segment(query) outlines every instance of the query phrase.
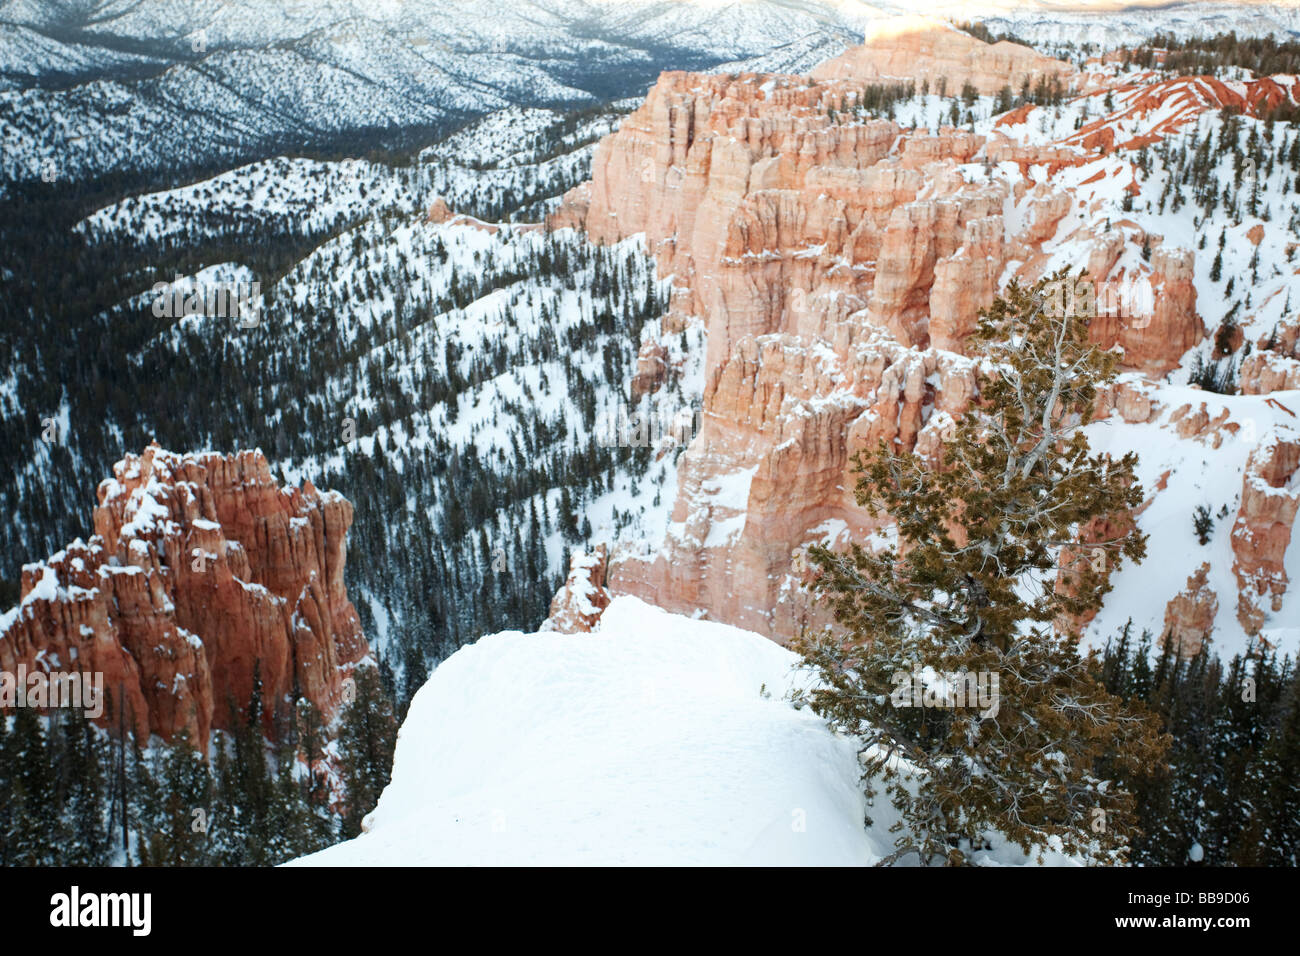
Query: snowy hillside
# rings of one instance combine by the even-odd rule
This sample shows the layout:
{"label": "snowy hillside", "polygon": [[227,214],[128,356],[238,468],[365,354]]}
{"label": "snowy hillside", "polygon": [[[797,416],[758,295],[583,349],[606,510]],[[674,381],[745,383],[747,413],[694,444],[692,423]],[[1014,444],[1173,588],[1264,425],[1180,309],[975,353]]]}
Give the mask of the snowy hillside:
{"label": "snowy hillside", "polygon": [[[591,111],[511,110],[489,116],[428,148],[413,165],[272,158],[173,189],[133,195],[77,219],[64,241],[88,247],[100,262],[86,278],[114,286],[102,297],[64,299],[112,359],[109,401],[82,375],[69,385],[39,373],[19,347],[0,398],[0,427],[19,437],[0,499],[21,511],[42,501],[91,495],[106,460],[154,437],[186,447],[262,447],[283,471],[346,490],[357,514],[351,584],[368,633],[401,680],[413,660],[411,692],[425,679],[421,658],[439,659],[463,641],[509,626],[536,626],[562,576],[567,550],[587,529],[604,537],[660,525],[672,496],[672,456],[651,461],[649,448],[601,447],[594,427],[625,404],[642,322],[655,329],[663,308],[640,243],[600,252],[573,233],[426,222],[427,207],[440,197],[455,211],[493,220],[531,218],[588,174],[592,143],[620,121],[623,107]],[[194,314],[172,324],[155,312],[158,282],[185,294],[260,284],[267,298],[258,328]],[[61,508],[53,520],[11,521],[3,531],[14,563],[0,570],[0,578],[16,579],[20,563],[87,532],[82,513]],[[47,407],[59,423],[59,442],[35,440],[26,419]],[[38,347],[44,359],[66,371],[81,360],[58,344]],[[48,234],[49,217],[33,213],[32,228]],[[503,475],[510,475],[510,494],[499,494]],[[412,657],[400,645],[423,647]]]}
{"label": "snowy hillside", "polygon": [[742,0],[736,3],[644,0],[412,0],[382,4],[329,0],[308,4],[260,0],[49,3],[0,1],[0,179],[75,178],[108,172],[181,167],[218,160],[234,165],[289,148],[337,148],[341,139],[358,146],[408,149],[475,116],[509,107],[589,105],[643,92],[662,69],[804,71],[860,40],[865,25],[886,15],[924,11],[962,20],[983,20],[993,31],[1053,45],[1115,47],[1163,31],[1287,36],[1300,33],[1300,12],[1290,5],[1170,3],[1117,12],[1095,3],[921,2],[842,0]]}
{"label": "snowy hillside", "polygon": [[135,3],[40,4],[11,0],[0,4],[0,132],[3,180],[74,179],[96,174],[254,159],[288,148],[411,149],[477,116],[511,106],[585,106],[643,92],[662,69],[707,67],[725,61],[761,56],[800,37],[844,45],[860,35],[864,6],[756,0],[741,4],[535,2],[432,0],[387,4],[332,0],[307,4],[238,0],[222,3],[151,0]]}
{"label": "snowy hillside", "polygon": [[1240,36],[1274,36],[1291,39],[1300,34],[1300,10],[1294,3],[1196,2],[1103,3],[981,3],[977,0],[969,5],[972,19],[977,19],[995,33],[1006,32],[1036,44],[1087,43],[1106,49],[1137,43],[1158,33],[1182,37],[1205,36],[1234,32]]}
{"label": "snowy hillside", "polygon": [[[799,675],[792,671],[796,656],[758,635],[718,624],[674,616],[626,596],[607,608],[594,635],[507,632],[484,638],[443,662],[415,697],[398,739],[393,776],[361,837],[295,862],[323,866],[424,865],[865,865],[882,858],[891,848],[889,807],[874,808],[874,826],[865,829],[855,744],[830,732],[819,718],[794,708],[783,698]],[[1024,862],[1019,852],[1003,848],[979,861],[991,865]]]}
{"label": "snowy hillside", "polygon": [[[1212,595],[1214,643],[1221,654],[1245,653],[1254,645],[1235,613],[1242,590],[1233,573],[1232,535],[1250,455],[1278,438],[1293,441],[1300,435],[1292,409],[1300,407],[1300,392],[1223,396],[1188,387],[1139,385],[1136,375],[1128,379],[1168,409],[1152,421],[1140,425],[1108,420],[1088,427],[1091,447],[1117,456],[1132,450],[1139,454],[1139,478],[1152,497],[1138,524],[1149,537],[1147,558],[1140,566],[1123,568],[1113,579],[1115,588],[1087,632],[1090,643],[1101,648],[1130,619],[1136,628],[1158,633],[1165,626],[1166,602],[1151,597],[1177,594],[1204,563],[1210,569],[1204,590]],[[1287,654],[1300,650],[1300,593],[1288,592],[1258,636]],[[1202,405],[1209,420],[1234,423],[1238,428],[1224,428],[1221,442],[1211,433],[1198,439],[1180,439],[1169,410]],[[1196,506],[1205,506],[1215,519],[1206,543],[1199,543],[1187,515]],[[1288,580],[1300,580],[1300,548],[1292,544],[1285,553],[1285,570]]]}
{"label": "snowy hillside", "polygon": [[[810,600],[800,546],[896,537],[847,523],[848,448],[886,421],[898,441],[936,442],[977,386],[959,319],[1013,279],[1087,267],[1127,371],[1086,431],[1094,451],[1136,455],[1146,562],[1119,566],[1097,614],[1081,620],[1086,646],[1105,647],[1129,624],[1135,646],[1204,647],[1258,676],[1258,724],[1208,745],[1185,701],[1213,697],[1180,662],[1148,689],[1186,754],[1227,753],[1217,777],[1171,757],[1176,791],[1136,790],[1150,842],[1135,848],[1138,863],[1280,860],[1236,849],[1300,841],[1240,834],[1239,807],[1294,806],[1282,759],[1258,743],[1298,710],[1280,688],[1300,643],[1300,545],[1293,541],[1300,465],[1300,42],[1268,56],[1234,39],[1097,54],[1165,31],[1300,37],[1297,5],[994,0],[0,0],[0,455],[0,610],[49,597],[49,584],[23,566],[92,533],[97,483],[125,453],[149,446],[265,452],[271,485],[313,485],[347,497],[346,596],[369,647],[375,693],[349,713],[383,712],[378,749],[338,718],[313,768],[313,742],[272,758],[284,781],[328,779],[305,819],[347,816],[340,828],[272,844],[259,816],[216,834],[224,850],[175,850],[187,862],[281,862],[357,835],[295,864],[862,865],[893,851],[895,809],[863,803],[858,745],[790,701],[797,658],[780,644],[807,630],[790,608]],[[736,72],[804,73],[851,48],[879,17],[919,10],[982,23],[1072,61],[1078,82],[997,90],[996,48],[970,84],[868,85],[833,103],[833,84]],[[996,839],[974,862],[1014,866],[1027,861]],[[594,634],[558,634],[566,594]],[[660,70],[676,70],[658,85],[673,94],[634,114]],[[843,257],[829,248],[851,220],[863,227]],[[1167,309],[1111,294],[1153,287]],[[406,714],[391,783],[384,791],[399,714]],[[130,799],[154,797],[148,778],[132,776]],[[251,324],[222,305],[233,297],[250,303]],[[587,589],[564,583],[574,555]],[[743,361],[713,363],[715,343]],[[121,862],[157,862],[136,847]]]}
{"label": "snowy hillside", "polygon": [[[1087,633],[1100,646],[1130,618],[1139,629],[1161,630],[1168,598],[1181,590],[1203,562],[1215,569],[1205,587],[1217,603],[1214,625],[1216,646],[1225,653],[1246,652],[1253,643],[1234,614],[1241,588],[1231,572],[1234,558],[1230,543],[1250,453],[1278,437],[1291,442],[1297,438],[1297,392],[1247,383],[1244,394],[1219,395],[1196,380],[1203,369],[1217,369],[1234,384],[1253,351],[1291,321],[1296,279],[1294,235],[1300,219],[1300,198],[1295,189],[1294,125],[1222,113],[1209,83],[1179,78],[1152,85],[1149,73],[1119,73],[1116,90],[1078,97],[1063,107],[1033,107],[1015,124],[992,115],[975,123],[978,131],[999,132],[1023,143],[1062,144],[1075,149],[1096,130],[1112,130],[1116,142],[1128,146],[1061,173],[1054,182],[1068,186],[1077,202],[1044,245],[1048,268],[1080,268],[1097,245],[1123,235],[1125,242],[1118,267],[1136,276],[1148,269],[1141,251],[1142,236],[1158,236],[1162,245],[1193,254],[1198,313],[1211,334],[1183,357],[1180,367],[1161,377],[1125,376],[1161,411],[1145,423],[1105,422],[1089,428],[1092,445],[1117,455],[1132,451],[1139,455],[1141,480],[1151,499],[1138,522],[1150,540],[1150,556],[1141,566],[1120,571],[1103,610]],[[1273,646],[1294,653],[1300,638],[1300,599],[1291,593],[1260,635]],[[1197,543],[1188,515],[1199,505],[1218,515],[1209,543]],[[1225,357],[1215,350],[1217,331],[1238,327],[1246,347],[1240,355]],[[1199,436],[1180,420],[1193,411],[1217,423]],[[1300,548],[1290,547],[1285,560],[1289,580],[1300,574]],[[1262,356],[1291,368],[1296,358],[1262,351]],[[1164,141],[1142,148],[1139,137],[1157,135]],[[923,126],[928,120],[924,110],[911,114]],[[1260,172],[1242,177],[1237,170],[1255,168]],[[1195,167],[1205,183],[1190,182]],[[1224,88],[1235,93],[1247,88],[1242,84]],[[1027,203],[1016,214],[1029,215]]]}

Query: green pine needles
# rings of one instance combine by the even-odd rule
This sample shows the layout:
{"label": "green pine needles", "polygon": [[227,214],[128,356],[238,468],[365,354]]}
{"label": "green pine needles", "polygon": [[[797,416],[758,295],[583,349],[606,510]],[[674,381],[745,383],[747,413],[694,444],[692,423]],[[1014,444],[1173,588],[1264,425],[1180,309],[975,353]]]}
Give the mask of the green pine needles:
{"label": "green pine needles", "polygon": [[1146,546],[1130,515],[1142,499],[1132,454],[1118,460],[1091,453],[1082,429],[1091,419],[1100,386],[1115,378],[1117,357],[1087,342],[1087,319],[1058,296],[1066,273],[1056,273],[1028,289],[1015,283],[982,314],[975,340],[983,352],[979,401],[957,422],[938,463],[882,445],[858,455],[856,498],[873,516],[889,516],[898,534],[877,548],[809,549],[817,571],[813,592],[831,608],[838,627],[821,634],[802,634],[794,644],[820,680],[799,698],[840,730],[860,737],[868,798],[882,783],[897,813],[895,850],[882,862],[967,863],[997,835],[1036,857],[1051,849],[1098,863],[1123,863],[1135,816],[1132,796],[1096,774],[1096,767],[1135,768],[1156,760],[1168,743],[1149,714],[1107,692],[1077,647],[1077,622],[1099,607],[1111,574],[1123,560],[1141,561]]}

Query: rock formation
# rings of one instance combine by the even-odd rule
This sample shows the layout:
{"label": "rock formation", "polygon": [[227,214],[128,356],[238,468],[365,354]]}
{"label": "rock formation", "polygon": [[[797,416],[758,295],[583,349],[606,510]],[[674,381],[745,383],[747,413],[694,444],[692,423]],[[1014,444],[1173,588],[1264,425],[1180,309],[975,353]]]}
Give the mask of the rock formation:
{"label": "rock formation", "polygon": [[1172,599],[1168,604],[1165,617],[1166,629],[1161,639],[1171,645],[1179,656],[1192,657],[1199,653],[1205,641],[1209,639],[1213,630],[1219,607],[1217,595],[1207,584],[1210,568],[1209,563],[1203,563],[1187,582],[1186,588]]}
{"label": "rock formation", "polygon": [[[1159,291],[1150,314],[1134,317],[1119,311],[1094,323],[1098,344],[1124,348],[1127,366],[1154,372],[1169,369],[1205,332],[1196,311],[1190,254],[1165,248],[1137,267],[1123,254],[1143,238],[1119,227],[1103,236],[1069,218],[1077,203],[1070,193],[1024,174],[1037,163],[1068,169],[1088,160],[1080,151],[1021,146],[999,132],[991,139],[960,129],[914,130],[863,109],[864,87],[892,76],[943,78],[954,93],[968,81],[985,92],[1047,76],[1068,84],[1073,68],[1011,44],[987,45],[959,31],[913,25],[821,66],[812,77],[664,73],[642,106],[594,151],[592,180],[569,193],[550,225],[583,227],[596,241],[611,242],[644,232],[662,273],[676,279],[665,332],[701,321],[708,332],[702,428],[679,463],[678,493],[667,539],[661,549],[617,548],[611,556],[609,586],[677,611],[703,610],[717,619],[784,639],[819,618],[801,590],[791,557],[812,541],[859,539],[877,527],[853,501],[852,455],[884,438],[900,448],[936,452],[942,431],[974,398],[977,379],[965,345],[980,312],[1011,274],[1032,281],[1047,267],[1046,246],[1065,230],[1079,233],[1077,262],[1096,280],[1140,275]],[[643,346],[631,392],[634,400],[658,386],[664,351]]]}
{"label": "rock formation", "polygon": [[607,550],[604,544],[596,546],[592,553],[574,552],[571,557],[569,573],[565,583],[552,601],[549,615],[542,629],[562,633],[585,633],[591,631],[612,599],[605,586],[607,569]]}
{"label": "rock formation", "polygon": [[1274,432],[1254,449],[1248,460],[1242,486],[1241,504],[1231,535],[1235,574],[1239,589],[1237,616],[1248,634],[1257,634],[1270,611],[1279,611],[1289,581],[1283,562],[1300,506],[1300,485],[1295,480],[1300,471],[1300,435],[1287,440]]}
{"label": "rock formation", "polygon": [[[963,33],[913,18],[814,70],[812,76],[663,74],[641,107],[595,149],[591,180],[568,193],[549,225],[582,229],[600,243],[642,234],[673,289],[663,335],[701,324],[706,334],[701,428],[678,462],[677,496],[664,540],[615,543],[605,586],[684,613],[699,613],[783,640],[826,619],[801,587],[805,546],[867,540],[882,527],[854,503],[853,455],[880,441],[936,458],[947,430],[978,394],[976,364],[968,343],[981,309],[1012,279],[1027,283],[1062,268],[1087,275],[1066,300],[1087,310],[1091,340],[1119,353],[1123,378],[1098,396],[1097,419],[1161,430],[1208,453],[1222,450],[1240,468],[1240,443],[1263,442],[1251,457],[1231,543],[1240,597],[1217,590],[1230,575],[1193,566],[1184,592],[1157,596],[1146,626],[1171,629],[1188,654],[1211,632],[1218,607],[1235,600],[1238,620],[1248,636],[1278,625],[1287,581],[1283,558],[1296,516],[1289,408],[1269,393],[1300,387],[1300,325],[1289,315],[1237,353],[1242,394],[1268,396],[1281,431],[1255,427],[1254,412],[1204,400],[1170,380],[1208,338],[1197,304],[1196,253],[1145,229],[1127,210],[1143,189],[1137,151],[1225,106],[1253,115],[1296,97],[1275,79],[1249,79],[1231,86],[1206,78],[1074,70],[1022,47],[985,44]],[[924,82],[953,96],[968,82],[980,91],[1065,88],[1088,98],[1075,123],[1061,123],[1056,109],[1026,102],[976,131],[945,126],[908,126],[865,108],[870,86]],[[650,340],[641,346],[630,398],[653,395],[666,378],[669,350]],[[1163,465],[1151,474],[1140,516],[1169,486],[1171,468]],[[1242,235],[1256,247],[1268,246],[1269,234],[1259,224]],[[1071,631],[1095,626],[1081,619],[1060,624]]]}
{"label": "rock formation", "polygon": [[1239,373],[1240,390],[1245,394],[1265,395],[1275,391],[1300,389],[1300,319],[1289,317],[1255,342],[1255,350],[1242,361]]}
{"label": "rock formation", "polygon": [[863,44],[815,67],[810,75],[817,80],[850,80],[877,83],[927,83],[933,91],[943,86],[951,94],[959,93],[964,83],[970,83],[979,93],[996,94],[1006,87],[1017,93],[1027,84],[1031,88],[1044,80],[1056,80],[1065,87],[1074,79],[1074,67],[1007,40],[989,45],[943,21],[923,16],[899,16],[878,20],[866,31]]}
{"label": "rock formation", "polygon": [[183,730],[205,749],[210,729],[230,727],[230,703],[242,709],[251,697],[255,667],[260,674],[267,732],[296,692],[311,701],[327,719],[337,711],[351,667],[369,652],[355,611],[346,594],[343,576],[352,505],[336,492],[318,492],[309,482],[298,488],[280,488],[261,452],[174,454],[153,444],[140,455],[128,455],[98,487],[93,536],[23,570],[21,603],[0,621],[0,671],[27,670],[101,672],[112,708],[125,707],[138,740],[154,733],[167,740]]}

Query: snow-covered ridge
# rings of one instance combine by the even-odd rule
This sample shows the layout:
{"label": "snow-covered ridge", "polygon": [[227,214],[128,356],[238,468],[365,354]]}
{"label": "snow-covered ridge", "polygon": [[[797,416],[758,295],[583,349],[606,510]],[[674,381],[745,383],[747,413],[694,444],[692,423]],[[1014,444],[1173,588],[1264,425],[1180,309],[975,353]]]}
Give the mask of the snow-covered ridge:
{"label": "snow-covered ridge", "polygon": [[[674,616],[628,596],[611,603],[593,635],[506,632],[483,638],[444,661],[414,698],[398,739],[392,779],[359,838],[295,862],[304,865],[868,865],[889,853],[892,843],[889,808],[873,807],[874,825],[866,830],[855,743],[828,730],[821,719],[783,699],[801,675],[793,669],[798,657],[757,634],[714,623]],[[1020,851],[1001,847],[979,860],[988,865],[1023,863]]]}
{"label": "snow-covered ridge", "polygon": [[[301,146],[370,149],[382,142],[406,148],[428,142],[472,117],[509,107],[593,105],[610,98],[640,93],[663,68],[703,67],[726,60],[761,56],[799,36],[851,42],[861,31],[861,15],[832,6],[763,0],[719,7],[643,2],[599,6],[578,0],[554,0],[545,4],[491,0],[418,0],[384,5],[331,0],[309,4],[252,0],[201,3],[150,0],[108,7],[37,4],[12,0],[0,4],[0,136],[3,180],[76,179],[99,173],[252,159]],[[122,47],[142,52],[124,57]]]}
{"label": "snow-covered ridge", "polygon": [[405,0],[392,3],[322,0],[308,4],[283,0],[144,0],[116,5],[0,1],[0,180],[73,179],[101,173],[254,159],[292,147],[373,147],[378,136],[405,149],[472,117],[512,106],[585,105],[641,92],[662,69],[717,67],[725,71],[803,72],[839,53],[898,14],[928,13],[957,21],[974,19],[1033,42],[1115,47],[1160,33],[1300,36],[1300,10],[1283,4],[1182,3],[1139,5],[982,2],[868,3],[857,0],[622,0],[596,3],[589,0]]}

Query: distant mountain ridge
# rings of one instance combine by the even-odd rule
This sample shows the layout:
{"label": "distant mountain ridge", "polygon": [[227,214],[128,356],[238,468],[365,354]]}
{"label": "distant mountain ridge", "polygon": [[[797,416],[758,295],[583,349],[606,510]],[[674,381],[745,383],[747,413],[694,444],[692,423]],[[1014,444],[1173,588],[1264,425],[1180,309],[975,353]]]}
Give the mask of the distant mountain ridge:
{"label": "distant mountain ridge", "polygon": [[98,0],[7,0],[0,5],[0,180],[76,180],[99,174],[256,159],[291,149],[410,148],[430,141],[473,118],[510,106],[580,106],[645,92],[663,69],[802,72],[858,43],[867,24],[903,12],[926,11],[956,19],[980,19],[996,32],[1010,32],[1036,42],[1120,44],[1160,31],[1300,35],[1300,9],[1276,4],[1190,3],[1111,10],[1109,4],[866,3],[855,0],[742,0],[734,2],[547,0],[427,0],[374,4],[345,0],[255,2],[251,0],[141,0],[131,5]]}

